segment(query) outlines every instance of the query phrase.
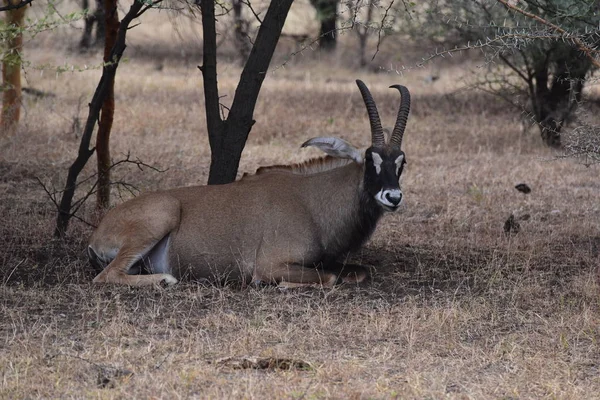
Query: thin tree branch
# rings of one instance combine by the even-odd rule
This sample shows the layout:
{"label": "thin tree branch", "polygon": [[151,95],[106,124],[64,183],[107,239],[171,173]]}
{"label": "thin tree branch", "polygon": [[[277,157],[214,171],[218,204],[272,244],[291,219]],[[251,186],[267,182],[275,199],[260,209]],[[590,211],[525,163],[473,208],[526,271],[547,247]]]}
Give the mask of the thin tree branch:
{"label": "thin tree branch", "polygon": [[571,40],[577,47],[581,51],[589,58],[592,63],[595,67],[600,68],[600,62],[594,57],[593,53],[597,53],[597,51],[592,49],[583,42],[580,38],[576,37],[572,37],[567,31],[560,27],[539,16],[524,10],[514,5],[509,3],[508,0],[496,0],[507,8],[517,12],[540,23],[549,27],[553,30],[565,36]]}
{"label": "thin tree branch", "polygon": [[35,176],[35,178],[46,194],[50,199],[56,208],[58,209],[59,205],[57,201],[56,202],[56,197],[57,191],[51,192],[48,188],[41,180],[38,176]]}
{"label": "thin tree branch", "polygon": [[241,3],[246,5],[251,11],[257,21],[258,21],[261,25],[263,22],[260,18],[257,12],[256,13],[250,1],[248,0],[244,1],[242,0]]}
{"label": "thin tree branch", "polygon": [[18,3],[14,4],[9,4],[5,6],[1,6],[0,8],[0,12],[4,11],[8,11],[21,8],[24,7],[29,4],[32,3],[33,0],[22,0]]}
{"label": "thin tree branch", "polygon": [[518,74],[521,79],[528,83],[529,79],[524,75],[522,71],[521,71],[504,56],[502,54],[498,54],[498,57],[511,69],[516,73]]}
{"label": "thin tree branch", "polygon": [[[158,0],[156,1],[155,1],[150,4],[149,4],[137,13],[137,15],[133,18],[138,18],[147,11],[152,8],[153,8],[162,2],[162,0]],[[133,26],[136,26],[140,24],[137,24]]]}
{"label": "thin tree branch", "polygon": [[373,55],[371,61],[373,61],[378,53],[379,51],[382,39],[381,34],[384,28],[384,23],[392,6],[393,6],[395,0],[392,0],[389,5],[386,9],[383,17],[381,21],[381,26],[379,30],[378,31],[378,39],[375,53]]}
{"label": "thin tree branch", "polygon": [[[90,197],[97,193],[98,179],[98,174],[97,172],[76,183],[76,187],[80,187],[80,186],[94,178],[97,178],[92,185],[83,196],[72,202],[67,214],[69,219],[74,217],[79,220],[91,226],[93,225],[77,215],[78,212],[81,207]],[[112,163],[109,168],[109,171],[123,164],[132,164],[138,167],[142,172],[146,167],[156,172],[162,173],[167,171],[167,169],[162,169],[150,164],[144,162],[138,158],[132,160],[129,151],[125,158]],[[42,181],[39,177],[35,177],[38,183],[45,192],[56,208],[59,212],[61,206],[57,200],[57,195],[62,194],[64,195],[67,189],[60,191],[53,188],[51,189],[47,186]],[[137,189],[134,185],[120,181],[111,182],[110,185],[125,187],[130,193],[134,194],[130,188]]]}

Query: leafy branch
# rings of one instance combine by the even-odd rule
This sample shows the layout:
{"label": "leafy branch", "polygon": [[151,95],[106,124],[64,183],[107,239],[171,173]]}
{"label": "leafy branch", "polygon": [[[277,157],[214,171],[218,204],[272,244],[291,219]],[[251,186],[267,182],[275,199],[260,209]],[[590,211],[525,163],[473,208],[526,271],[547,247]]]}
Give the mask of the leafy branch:
{"label": "leafy branch", "polygon": [[496,0],[509,9],[515,11],[548,27],[565,37],[568,37],[577,47],[581,51],[588,57],[594,66],[600,68],[600,62],[594,57],[593,53],[598,53],[598,51],[590,48],[578,37],[572,35],[564,29],[537,15],[522,9],[510,3],[506,0]]}

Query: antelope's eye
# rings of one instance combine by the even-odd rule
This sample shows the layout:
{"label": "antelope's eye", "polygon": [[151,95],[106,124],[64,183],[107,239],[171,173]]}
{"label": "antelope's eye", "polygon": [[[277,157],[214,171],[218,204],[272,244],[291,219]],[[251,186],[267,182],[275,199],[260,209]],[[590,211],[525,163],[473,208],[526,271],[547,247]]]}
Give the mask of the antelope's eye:
{"label": "antelope's eye", "polygon": [[376,172],[379,175],[381,172],[381,166],[383,162],[383,158],[377,153],[373,152],[371,153],[372,157],[373,165],[374,165]]}
{"label": "antelope's eye", "polygon": [[395,161],[394,160],[396,167],[396,175],[400,175],[399,174],[401,168],[405,163],[405,158],[403,154],[401,154],[401,155],[397,157]]}

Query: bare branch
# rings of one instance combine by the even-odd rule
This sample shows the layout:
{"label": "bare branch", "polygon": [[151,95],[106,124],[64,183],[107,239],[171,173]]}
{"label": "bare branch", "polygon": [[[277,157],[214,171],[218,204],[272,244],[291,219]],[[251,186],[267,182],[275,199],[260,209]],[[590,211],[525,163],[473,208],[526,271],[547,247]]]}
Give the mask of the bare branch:
{"label": "bare branch", "polygon": [[[118,189],[123,188],[130,194],[135,197],[140,191],[135,185],[122,181],[114,181],[116,182],[111,182],[111,185],[117,186]],[[120,197],[122,198],[121,194]]]}
{"label": "bare branch", "polygon": [[[162,0],[157,0],[149,4],[137,13],[134,18],[138,18],[151,8],[155,8],[156,6],[162,2]],[[140,24],[137,24],[133,26],[136,26]]]}
{"label": "bare branch", "polygon": [[257,21],[261,24],[263,23],[258,14],[254,9],[250,1],[251,0],[241,0],[241,3],[246,5],[251,11]]}
{"label": "bare branch", "polygon": [[402,3],[404,7],[404,9],[407,15],[408,15],[410,19],[412,19],[412,15],[411,17],[407,2],[405,1],[407,0],[402,0]]}
{"label": "bare branch", "polygon": [[133,161],[130,157],[130,153],[128,152],[125,159],[120,160],[112,164],[110,167],[112,169],[122,164],[133,164],[137,166],[139,170],[143,171],[144,166],[145,167],[150,169],[156,172],[162,173],[167,171],[169,169],[161,169],[157,167],[150,164],[148,164],[137,158]]}
{"label": "bare branch", "polygon": [[[98,180],[98,173],[96,172],[76,183],[75,187],[78,188],[95,178],[95,180],[90,188],[79,198],[71,203],[68,214],[68,218],[75,218],[91,226],[94,226],[86,221],[78,215],[79,209],[85,204],[87,200],[97,192]],[[162,169],[147,163],[137,158],[132,160],[130,153],[127,153],[125,158],[112,163],[109,167],[109,170],[112,170],[118,166],[125,164],[129,164],[137,166],[139,170],[144,171],[144,167],[160,173],[166,172],[169,169]],[[58,190],[54,188],[49,188],[39,177],[35,177],[38,183],[59,212],[61,208],[61,204],[57,201],[57,195],[63,195],[70,189]],[[110,185],[116,185],[120,187],[125,187],[131,193],[135,195],[131,189],[138,189],[133,185],[122,181],[110,182]]]}
{"label": "bare branch", "polygon": [[76,219],[92,228],[96,229],[97,227],[97,225],[93,224],[90,222],[84,219],[78,215],[74,214],[72,214],[71,217]]}
{"label": "bare branch", "polygon": [[382,38],[381,34],[384,28],[384,24],[390,10],[393,5],[395,0],[392,0],[389,5],[386,9],[383,17],[381,21],[381,25],[379,30],[378,31],[378,40],[375,53],[373,55],[371,61],[373,61],[378,53],[379,51]]}
{"label": "bare branch", "polygon": [[35,178],[39,184],[45,192],[56,208],[58,209],[59,205],[56,199],[56,194],[59,192],[55,191],[51,192],[38,176],[35,176]]}
{"label": "bare branch", "polygon": [[526,82],[529,83],[529,78],[522,73],[524,72],[521,71],[503,55],[499,53],[498,57],[510,68],[516,73],[518,74],[518,76]]}

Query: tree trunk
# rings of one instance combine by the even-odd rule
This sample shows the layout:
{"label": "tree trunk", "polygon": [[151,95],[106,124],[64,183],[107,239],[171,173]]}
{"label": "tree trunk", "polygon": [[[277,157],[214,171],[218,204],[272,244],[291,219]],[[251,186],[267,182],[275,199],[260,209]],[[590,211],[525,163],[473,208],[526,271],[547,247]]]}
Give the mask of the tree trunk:
{"label": "tree trunk", "polygon": [[360,68],[365,67],[368,63],[366,56],[366,51],[367,43],[369,32],[369,28],[371,24],[373,16],[373,7],[370,3],[368,6],[366,19],[364,25],[364,26],[357,25],[357,32],[359,39],[359,56]]}
{"label": "tree trunk", "polygon": [[91,40],[93,28],[95,22],[95,15],[90,13],[89,12],[89,0],[82,0],[82,9],[86,12],[84,20],[84,25],[83,34],[81,39],[79,45],[80,50],[84,50],[88,49],[91,45]]}
{"label": "tree trunk", "polygon": [[[107,4],[105,0],[96,0],[96,4],[95,17],[97,22],[96,31],[95,45],[100,46],[105,43],[106,33],[108,26],[103,22],[108,20],[106,20],[106,13],[109,9]],[[118,20],[118,11],[117,13],[117,22]],[[113,2],[117,4],[116,0]]]}
{"label": "tree trunk", "polygon": [[242,0],[233,0],[232,5],[234,17],[234,24],[235,42],[240,58],[241,65],[244,65],[247,59],[251,49],[250,42],[248,35],[247,29],[247,25],[243,19],[242,14]]}
{"label": "tree trunk", "polygon": [[[583,55],[576,49],[567,44],[560,44],[549,52],[545,60],[541,61],[534,66],[535,87],[535,96],[532,100],[536,121],[539,127],[542,138],[547,145],[554,148],[561,148],[561,131],[564,124],[573,114],[581,100],[582,92],[586,76],[592,65],[588,58]],[[554,67],[552,73],[550,66]]]}
{"label": "tree trunk", "polygon": [[337,45],[336,25],[338,0],[311,0],[311,4],[315,7],[321,24],[319,36],[319,48],[323,50],[331,52],[335,50]]}
{"label": "tree trunk", "polygon": [[[8,38],[7,49],[2,62],[3,94],[2,111],[0,117],[0,121],[2,133],[6,133],[15,129],[19,121],[22,96],[21,79],[21,57],[23,41],[22,30],[24,27],[24,19],[26,7],[5,11],[6,15],[6,25],[16,32]],[[6,5],[18,4],[19,0],[5,0]]]}
{"label": "tree trunk", "polygon": [[[82,37],[79,44],[79,48],[83,51],[93,46],[98,46],[105,43],[106,30],[105,27],[105,5],[103,4],[103,0],[96,0],[96,8],[93,13],[87,13],[84,22],[84,28]],[[89,0],[82,0],[82,10],[89,10]],[[95,24],[96,26],[96,37],[92,43],[92,33]]]}
{"label": "tree trunk", "polygon": [[366,45],[368,32],[367,32],[366,28],[365,31],[359,33],[359,58],[360,68],[365,67],[368,63],[366,57]]}
{"label": "tree trunk", "polygon": [[89,144],[105,98],[110,86],[109,83],[114,81],[118,65],[126,47],[126,35],[132,20],[138,17],[151,7],[142,0],[134,0],[128,12],[119,25],[116,43],[112,49],[109,59],[113,60],[112,63],[104,65],[102,75],[89,106],[89,112],[79,148],[78,156],[69,169],[68,175],[59,206],[55,229],[54,236],[60,238],[64,236],[67,230],[69,222],[73,214],[72,207],[78,176],[93,153],[95,149],[89,149]]}
{"label": "tree trunk", "polygon": [[227,119],[223,121],[220,116],[220,110],[217,81],[216,38],[214,0],[201,0],[204,43],[203,66],[200,68],[203,74],[207,124],[211,153],[211,163],[208,184],[223,184],[233,182],[236,177],[242,152],[251,129],[254,123],[253,115],[257,99],[282,30],[286,18],[293,0],[274,0],[270,3],[245,66],[242,72]]}
{"label": "tree trunk", "polygon": [[[114,115],[115,106],[114,99],[114,76],[107,83],[107,89],[106,96],[103,102],[96,141],[96,149],[98,174],[97,197],[97,207],[100,209],[107,209],[110,204],[110,169],[111,165],[109,144]],[[112,50],[116,42],[119,28],[119,22],[117,6],[117,0],[104,0],[105,18],[104,24],[106,28],[105,44],[104,51],[104,62],[109,63],[115,61],[110,59]]]}

